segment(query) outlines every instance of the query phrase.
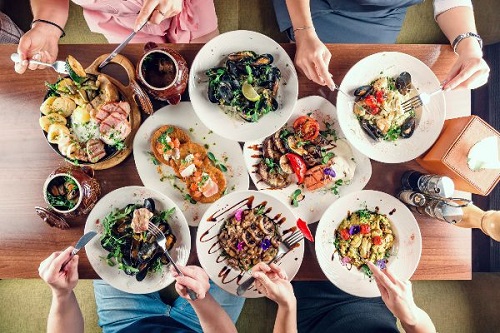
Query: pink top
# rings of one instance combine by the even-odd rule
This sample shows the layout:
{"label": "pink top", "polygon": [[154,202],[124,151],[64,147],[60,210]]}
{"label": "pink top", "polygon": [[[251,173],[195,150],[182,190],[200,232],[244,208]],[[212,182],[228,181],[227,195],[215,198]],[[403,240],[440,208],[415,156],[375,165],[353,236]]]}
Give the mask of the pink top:
{"label": "pink top", "polygon": [[[151,42],[162,43],[168,42],[173,43],[188,43],[192,40],[207,34],[213,31],[217,28],[217,18],[213,1],[211,0],[183,0],[183,10],[176,16],[163,20],[160,24],[156,25],[148,23],[144,26],[142,30],[135,35],[131,42],[140,43]],[[133,30],[134,24],[138,14],[142,7],[143,0],[73,0],[73,2],[83,7],[83,14],[91,31],[103,34],[110,43],[121,43]]]}

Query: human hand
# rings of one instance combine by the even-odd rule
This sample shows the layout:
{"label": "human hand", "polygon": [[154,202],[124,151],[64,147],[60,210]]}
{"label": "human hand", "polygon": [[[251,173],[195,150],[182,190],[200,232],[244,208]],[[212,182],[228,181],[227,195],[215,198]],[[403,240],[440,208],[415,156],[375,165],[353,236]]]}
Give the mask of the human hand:
{"label": "human hand", "polygon": [[27,61],[32,59],[35,60],[48,63],[53,63],[57,59],[58,49],[58,42],[60,37],[61,31],[55,27],[38,21],[31,30],[30,30],[21,37],[18,47],[17,52],[20,56],[21,62],[15,64],[15,71],[20,74],[24,73],[27,68],[33,70],[46,68],[46,66],[31,64]]}
{"label": "human hand", "polygon": [[65,261],[70,258],[71,253],[74,248],[69,246],[67,249],[61,252],[60,251],[52,253],[48,258],[41,262],[38,269],[39,275],[51,288],[57,295],[62,295],[70,293],[75,287],[78,281],[78,264],[79,258],[77,254],[71,259],[61,272],[61,268]]}
{"label": "human hand", "polygon": [[175,16],[181,12],[183,7],[183,0],[145,0],[136,20],[134,27],[134,31],[138,31],[143,24],[148,21],[154,24],[158,24],[165,19]]}
{"label": "human hand", "polygon": [[261,262],[252,268],[252,276],[256,279],[255,284],[258,291],[281,306],[295,303],[295,297],[292,286],[287,276],[286,272],[277,265],[273,263],[270,266],[263,262]]}
{"label": "human hand", "polygon": [[178,267],[185,276],[180,276],[174,269],[173,265],[171,265],[170,270],[176,280],[175,288],[179,295],[184,298],[190,301],[191,300],[187,291],[187,288],[189,288],[195,292],[198,299],[204,299],[210,287],[209,278],[205,271],[201,267],[195,266],[183,266],[177,265]]}
{"label": "human hand", "polygon": [[418,308],[415,303],[413,297],[411,283],[410,281],[402,281],[393,275],[388,268],[382,271],[379,268],[369,261],[365,262],[372,272],[378,288],[380,291],[382,299],[388,308],[400,321],[409,325],[415,325],[417,321]]}
{"label": "human hand", "polygon": [[328,67],[331,58],[331,54],[327,47],[320,41],[314,30],[310,29],[305,30],[300,30],[295,34],[296,44],[296,48],[295,63],[304,73],[308,79],[320,85],[329,87],[332,90],[334,90],[334,82],[329,72]]}
{"label": "human hand", "polygon": [[482,52],[476,40],[469,38],[462,41],[457,49],[459,56],[446,78],[443,86],[443,90],[464,89],[472,89],[477,88],[485,84],[488,79],[490,69],[488,65],[482,57]]}

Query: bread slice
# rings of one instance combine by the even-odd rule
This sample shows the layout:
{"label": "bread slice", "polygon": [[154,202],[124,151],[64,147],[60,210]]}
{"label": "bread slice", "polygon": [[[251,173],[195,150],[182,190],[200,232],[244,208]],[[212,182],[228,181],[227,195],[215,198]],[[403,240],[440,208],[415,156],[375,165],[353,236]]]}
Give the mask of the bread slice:
{"label": "bread slice", "polygon": [[171,128],[173,128],[173,130],[169,135],[171,139],[177,138],[181,145],[187,143],[191,141],[189,135],[183,130],[178,127],[171,125],[164,125],[159,128],[155,131],[151,137],[150,141],[151,145],[151,150],[157,160],[163,164],[171,166],[171,163],[163,157],[162,145],[158,141],[158,140],[162,134]]}

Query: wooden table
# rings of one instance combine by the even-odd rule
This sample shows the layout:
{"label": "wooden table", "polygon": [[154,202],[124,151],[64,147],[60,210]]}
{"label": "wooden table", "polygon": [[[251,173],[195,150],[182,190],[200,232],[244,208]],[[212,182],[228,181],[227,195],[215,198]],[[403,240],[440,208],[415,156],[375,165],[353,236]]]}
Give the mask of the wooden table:
{"label": "wooden table", "polygon": [[[47,144],[38,123],[40,104],[46,92],[44,82],[54,82],[58,75],[50,69],[33,71],[20,76],[14,72],[10,54],[16,51],[15,45],[0,45],[0,236],[0,279],[15,278],[36,278],[39,263],[51,253],[75,243],[83,232],[85,216],[70,221],[72,228],[65,231],[49,227],[35,214],[34,207],[38,205],[45,206],[42,194],[42,186],[49,173],[64,162]],[[471,279],[471,232],[442,222],[421,216],[416,216],[421,229],[423,248],[421,259],[413,280],[424,280]],[[330,45],[333,58],[330,68],[334,80],[339,83],[349,69],[359,60],[371,54],[382,51],[400,51],[418,58],[428,65],[442,81],[456,59],[449,46],[431,45]],[[366,188],[394,194],[404,171],[410,169],[422,170],[415,162],[393,165],[373,162],[373,174]],[[96,172],[104,195],[113,190],[127,185],[142,185],[131,156],[115,168]],[[71,53],[86,67],[99,55],[111,52],[113,45],[60,45],[59,58],[63,59]],[[306,242],[305,258],[296,279],[303,280],[321,280],[326,279],[321,271],[314,254],[314,244]],[[320,95],[335,103],[336,93],[312,83],[303,75],[299,74],[299,96]],[[447,94],[448,114],[470,114],[470,93],[463,92],[459,94]],[[170,45],[183,55],[190,65],[201,45]],[[97,278],[82,250],[79,269],[81,278]],[[143,52],[142,45],[128,45],[122,53],[135,64]],[[296,49],[293,45],[283,45],[292,58]],[[193,246],[190,261],[195,261],[195,251]],[[196,230],[192,227],[191,231],[194,235]],[[313,232],[317,225],[312,225]]]}

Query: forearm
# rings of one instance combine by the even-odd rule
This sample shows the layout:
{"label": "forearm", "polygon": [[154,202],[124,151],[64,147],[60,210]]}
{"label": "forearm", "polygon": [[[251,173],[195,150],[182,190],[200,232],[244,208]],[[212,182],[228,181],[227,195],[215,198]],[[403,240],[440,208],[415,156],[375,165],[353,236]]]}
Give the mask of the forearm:
{"label": "forearm", "polygon": [[75,295],[73,292],[63,295],[57,295],[54,291],[53,293],[52,302],[48,318],[47,327],[47,333],[84,333],[84,326],[83,317]]}
{"label": "forearm", "polygon": [[415,311],[415,315],[413,320],[409,321],[400,321],[406,333],[432,333],[437,331],[432,321],[426,312],[421,309],[417,307]]}
{"label": "forearm", "polygon": [[69,12],[69,0],[31,0],[31,7],[34,19],[42,19],[50,21],[55,23],[64,28],[68,18]]}
{"label": "forearm", "polygon": [[228,315],[224,310],[210,294],[207,294],[205,298],[201,300],[189,301],[198,316],[203,332],[208,333],[214,332],[215,333],[232,333],[237,332],[236,328],[230,317]]}
{"label": "forearm", "polygon": [[313,23],[311,15],[310,6],[310,0],[286,0],[287,8],[292,22],[293,28],[298,28],[302,27],[313,26]]}
{"label": "forearm", "polygon": [[297,332],[297,317],[296,302],[291,302],[287,306],[281,305],[279,306],[274,327],[273,333],[292,333]]}
{"label": "forearm", "polygon": [[[451,43],[459,35],[466,32],[476,32],[476,29],[473,11],[470,7],[461,6],[452,8],[440,14],[436,18],[436,20],[441,29]],[[466,38],[459,43],[456,51],[460,54],[466,51],[476,53],[482,57],[482,51],[477,40],[474,38]]]}

